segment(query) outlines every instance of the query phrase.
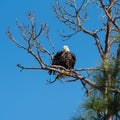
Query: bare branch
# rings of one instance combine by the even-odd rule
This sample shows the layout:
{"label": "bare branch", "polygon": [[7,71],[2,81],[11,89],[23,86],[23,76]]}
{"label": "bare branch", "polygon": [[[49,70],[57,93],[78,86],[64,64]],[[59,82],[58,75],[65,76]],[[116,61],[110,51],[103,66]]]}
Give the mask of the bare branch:
{"label": "bare branch", "polygon": [[81,31],[79,30],[77,31],[76,31],[70,34],[67,35],[63,34],[65,35],[62,34],[58,34],[64,39],[62,40],[67,40],[74,36],[75,35],[79,32]]}
{"label": "bare branch", "polygon": [[[53,66],[49,66],[45,65],[47,66],[35,67],[26,67],[19,64],[17,66],[23,70],[24,69],[38,70],[42,69],[43,70],[51,70],[62,74],[76,79],[77,80],[81,80],[82,84],[83,82],[83,81],[88,84],[89,84],[94,87],[97,88],[99,88],[99,86],[98,86],[93,82],[89,79],[83,76],[74,70],[72,70],[64,69],[67,71],[63,73],[63,72],[60,71],[62,70],[57,69],[63,66],[55,66],[51,67]],[[74,82],[72,80],[70,81],[65,81],[68,82]],[[67,73],[70,72],[70,74]]]}
{"label": "bare branch", "polygon": [[52,79],[48,80],[47,79],[47,84],[51,84],[55,83],[57,79],[51,80]]}
{"label": "bare branch", "polygon": [[[102,7],[104,10],[106,14],[109,19],[117,29],[118,30],[120,30],[119,26],[116,24],[115,19],[113,19],[111,13],[109,13],[109,12],[114,4],[118,1],[114,0],[112,0],[112,1],[109,6],[108,8],[103,2],[103,0],[100,0],[100,5],[101,3]],[[106,7],[107,7],[107,8],[106,9]]]}
{"label": "bare branch", "polygon": [[[87,89],[86,83],[82,80],[80,80],[82,84],[86,91],[86,94],[90,93],[89,92],[88,87]],[[75,82],[79,80],[77,77],[76,79],[68,80],[65,81],[67,82]]]}
{"label": "bare branch", "polygon": [[102,71],[102,69],[100,68],[78,68],[74,70],[77,71],[96,71],[97,70]]}
{"label": "bare branch", "polygon": [[18,67],[23,70],[25,69],[32,70],[39,70],[43,68],[40,67],[33,67],[35,66],[31,67],[30,66],[26,67],[20,64],[17,64],[17,68]]}
{"label": "bare branch", "polygon": [[120,94],[120,89],[116,88],[115,89],[111,89],[111,91],[115,92]]}
{"label": "bare branch", "polygon": [[79,80],[80,79],[75,78],[77,79],[67,80],[65,81],[67,82],[75,82]]}
{"label": "bare branch", "polygon": [[8,36],[15,44],[21,48],[25,49],[26,50],[28,49],[24,46],[18,43],[12,35],[11,31],[10,33],[10,28],[8,28],[6,32],[6,33]]}

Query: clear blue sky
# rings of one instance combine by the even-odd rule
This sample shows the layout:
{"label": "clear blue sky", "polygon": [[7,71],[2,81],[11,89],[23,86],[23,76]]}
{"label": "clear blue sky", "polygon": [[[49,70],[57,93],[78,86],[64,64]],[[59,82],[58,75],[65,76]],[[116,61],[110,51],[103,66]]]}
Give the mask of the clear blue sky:
{"label": "clear blue sky", "polygon": [[[17,68],[16,64],[19,63],[32,66],[35,61],[30,55],[23,50],[19,48],[13,43],[9,40],[5,33],[8,26],[10,26],[13,32],[18,39],[21,38],[15,22],[17,18],[20,22],[24,22],[26,19],[25,15],[27,11],[32,11],[36,14],[37,18],[44,22],[44,20],[47,22],[50,29],[50,36],[53,41],[55,45],[55,51],[60,50],[64,44],[70,47],[71,51],[75,53],[77,58],[77,62],[74,68],[81,67],[91,67],[96,65],[99,61],[98,56],[98,52],[94,52],[96,51],[95,43],[89,37],[82,33],[72,38],[68,41],[63,42],[57,33],[58,30],[62,31],[63,25],[55,17],[50,8],[51,1],[53,4],[54,0],[1,0],[0,3],[0,61],[0,120],[69,120],[71,116],[75,114],[84,96],[84,91],[79,81],[74,83],[67,83],[61,84],[59,81],[51,85],[46,85],[46,80],[50,79],[50,77],[46,71],[39,71],[25,70],[20,72],[19,68]],[[89,23],[87,27],[92,27]],[[91,12],[93,12],[92,10],[91,8]]]}

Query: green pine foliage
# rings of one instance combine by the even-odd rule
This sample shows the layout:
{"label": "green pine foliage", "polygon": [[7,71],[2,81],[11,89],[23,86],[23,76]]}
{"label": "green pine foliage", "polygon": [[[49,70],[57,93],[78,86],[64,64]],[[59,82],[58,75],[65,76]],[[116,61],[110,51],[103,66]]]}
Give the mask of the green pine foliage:
{"label": "green pine foliage", "polygon": [[[97,118],[105,118],[105,114],[106,108],[108,112],[106,113],[110,116],[115,116],[117,117],[120,111],[120,93],[117,92],[117,90],[120,90],[120,56],[117,54],[116,58],[113,58],[111,56],[108,60],[104,60],[99,68],[102,70],[94,72],[93,80],[94,78],[94,80],[97,84],[99,86],[97,90],[96,88],[93,93],[90,94],[88,101],[85,102],[85,107],[88,109],[92,109],[93,112],[97,112]],[[120,52],[120,45],[119,45],[117,53]]]}
{"label": "green pine foliage", "polygon": [[73,117],[72,120],[106,120],[107,116],[112,116],[115,120],[119,120],[120,118],[120,93],[116,91],[119,90],[120,92],[120,45],[119,43],[117,51],[117,55],[114,57],[109,56],[109,59],[103,60],[99,67],[98,68],[100,69],[93,72],[92,72],[91,76],[94,82],[96,82],[97,86],[98,86],[97,88],[91,87],[89,88],[93,91],[89,93],[89,94],[84,102],[84,103],[80,109],[82,110],[82,114],[76,117]]}

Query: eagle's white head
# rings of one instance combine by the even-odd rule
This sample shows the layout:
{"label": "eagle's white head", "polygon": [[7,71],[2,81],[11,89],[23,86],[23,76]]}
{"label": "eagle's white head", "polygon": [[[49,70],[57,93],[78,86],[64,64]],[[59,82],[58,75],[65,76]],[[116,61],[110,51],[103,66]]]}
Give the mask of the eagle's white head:
{"label": "eagle's white head", "polygon": [[66,44],[65,46],[64,44],[63,49],[65,52],[70,52],[70,50],[68,46]]}

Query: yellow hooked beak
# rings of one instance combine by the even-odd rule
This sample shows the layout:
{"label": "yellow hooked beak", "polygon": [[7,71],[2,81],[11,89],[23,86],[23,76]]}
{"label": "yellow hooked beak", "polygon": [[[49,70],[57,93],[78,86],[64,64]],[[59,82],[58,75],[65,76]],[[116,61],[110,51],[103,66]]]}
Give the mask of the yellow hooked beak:
{"label": "yellow hooked beak", "polygon": [[64,46],[63,50],[64,48],[64,51],[67,51],[67,47]]}

